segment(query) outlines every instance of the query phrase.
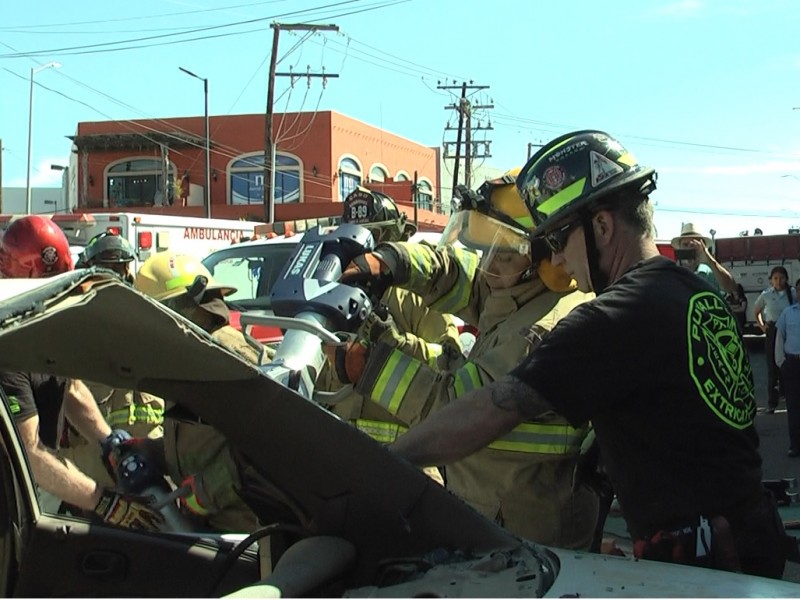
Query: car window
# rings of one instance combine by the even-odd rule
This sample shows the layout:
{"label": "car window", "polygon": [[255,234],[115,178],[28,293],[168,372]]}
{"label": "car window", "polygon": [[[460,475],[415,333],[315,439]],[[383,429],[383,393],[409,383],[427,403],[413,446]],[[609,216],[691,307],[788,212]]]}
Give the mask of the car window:
{"label": "car window", "polygon": [[232,247],[212,254],[202,261],[218,283],[238,288],[236,292],[226,297],[226,301],[244,309],[266,309],[271,307],[269,294],[274,283],[286,262],[294,250],[294,244],[269,244],[263,245]]}

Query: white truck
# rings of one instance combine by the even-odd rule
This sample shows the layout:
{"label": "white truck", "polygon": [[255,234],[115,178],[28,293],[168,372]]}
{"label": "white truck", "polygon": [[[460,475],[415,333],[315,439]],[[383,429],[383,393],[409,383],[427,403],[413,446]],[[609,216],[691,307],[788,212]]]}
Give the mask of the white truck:
{"label": "white truck", "polygon": [[[263,223],[227,219],[212,219],[163,215],[146,213],[113,212],[109,213],[80,213],[51,216],[53,220],[63,229],[74,248],[85,245],[94,235],[106,231],[112,232],[126,238],[136,250],[135,269],[153,253],[169,250],[203,258],[209,254],[253,235],[255,226]],[[11,222],[23,215],[0,215],[0,230],[4,230]]]}
{"label": "white truck", "polygon": [[754,304],[760,293],[770,286],[769,273],[776,266],[782,266],[787,270],[790,286],[800,277],[800,233],[786,233],[788,234],[751,236],[728,238],[719,238],[715,240],[715,258],[732,273],[737,283],[741,284],[747,297],[746,332],[760,333],[756,325],[754,314]]}

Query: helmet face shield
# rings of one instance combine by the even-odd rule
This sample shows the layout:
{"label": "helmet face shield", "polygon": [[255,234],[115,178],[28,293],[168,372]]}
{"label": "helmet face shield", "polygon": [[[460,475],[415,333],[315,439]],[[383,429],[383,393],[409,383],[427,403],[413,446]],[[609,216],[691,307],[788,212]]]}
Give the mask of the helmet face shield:
{"label": "helmet face shield", "polygon": [[[490,275],[510,275],[509,266],[513,263],[516,267],[511,267],[521,273],[525,272],[530,266],[531,246],[529,237],[521,231],[484,213],[473,210],[462,210],[452,215],[439,243],[439,247],[445,247],[460,242],[465,246],[481,253],[479,269]],[[524,268],[516,268],[524,264]],[[524,257],[523,261],[518,259]]]}

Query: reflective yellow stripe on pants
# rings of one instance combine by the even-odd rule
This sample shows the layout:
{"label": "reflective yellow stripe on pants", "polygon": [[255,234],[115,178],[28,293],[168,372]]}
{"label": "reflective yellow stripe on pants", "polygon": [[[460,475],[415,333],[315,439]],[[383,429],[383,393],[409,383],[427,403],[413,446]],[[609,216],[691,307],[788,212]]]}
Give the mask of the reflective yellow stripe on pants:
{"label": "reflective yellow stripe on pants", "polygon": [[355,424],[356,428],[365,433],[380,443],[388,444],[392,443],[403,433],[407,431],[407,427],[394,423],[364,419],[356,419]]}
{"label": "reflective yellow stripe on pants", "polygon": [[155,407],[148,404],[131,404],[109,412],[107,419],[108,424],[113,428],[130,426],[136,424],[159,425],[163,423],[164,417],[164,409],[160,407]]}

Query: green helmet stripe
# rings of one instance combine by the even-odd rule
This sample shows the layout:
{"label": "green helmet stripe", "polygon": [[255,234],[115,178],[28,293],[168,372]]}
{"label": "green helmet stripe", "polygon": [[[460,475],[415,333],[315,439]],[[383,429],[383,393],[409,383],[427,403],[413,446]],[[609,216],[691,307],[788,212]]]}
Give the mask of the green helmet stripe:
{"label": "green helmet stripe", "polygon": [[[567,145],[579,136],[572,136],[568,137],[563,140],[559,143],[552,145],[549,149],[547,155],[548,156],[552,155],[554,151],[563,146]],[[545,158],[544,156],[541,158]]]}
{"label": "green helmet stripe", "polygon": [[532,229],[534,225],[532,217],[528,216],[524,216],[513,219],[513,220],[527,230]]}
{"label": "green helmet stripe", "polygon": [[165,284],[165,288],[168,290],[172,290],[181,287],[187,287],[191,286],[194,282],[196,277],[195,275],[188,275],[184,274],[166,281]]}
{"label": "green helmet stripe", "polygon": [[586,179],[585,177],[577,180],[537,206],[536,210],[548,217],[566,205],[580,196],[583,192]]}

